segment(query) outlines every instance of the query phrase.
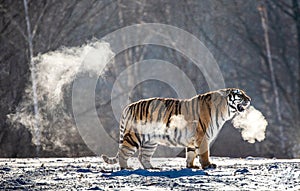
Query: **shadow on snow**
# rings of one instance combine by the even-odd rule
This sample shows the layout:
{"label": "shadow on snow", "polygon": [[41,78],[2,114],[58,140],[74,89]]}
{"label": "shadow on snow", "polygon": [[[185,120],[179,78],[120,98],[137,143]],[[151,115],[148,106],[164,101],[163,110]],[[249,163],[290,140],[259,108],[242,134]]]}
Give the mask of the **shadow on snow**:
{"label": "shadow on snow", "polygon": [[138,175],[148,177],[160,177],[177,178],[187,176],[191,176],[208,175],[207,173],[202,170],[196,170],[185,168],[186,169],[176,170],[158,171],[150,171],[142,169],[132,170],[123,170],[115,172],[109,173],[105,173],[101,176],[108,177],[123,176]]}

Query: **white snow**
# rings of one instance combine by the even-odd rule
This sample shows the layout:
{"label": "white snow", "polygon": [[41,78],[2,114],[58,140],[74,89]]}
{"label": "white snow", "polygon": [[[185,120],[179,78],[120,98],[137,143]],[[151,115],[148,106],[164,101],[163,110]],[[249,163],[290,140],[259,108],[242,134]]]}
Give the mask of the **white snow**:
{"label": "white snow", "polygon": [[141,170],[138,160],[135,158],[130,159],[128,164],[136,170],[128,170],[108,172],[104,172],[102,166],[109,166],[103,163],[99,157],[86,157],[82,158],[51,158],[5,159],[0,159],[0,190],[20,189],[53,190],[138,190],[193,190],[197,189],[206,190],[300,190],[300,159],[270,159],[249,157],[245,159],[217,157],[212,157],[212,161],[218,165],[217,169],[204,171],[200,170],[192,170],[184,168],[185,162],[185,158],[154,158],[152,161],[154,166],[160,170]]}

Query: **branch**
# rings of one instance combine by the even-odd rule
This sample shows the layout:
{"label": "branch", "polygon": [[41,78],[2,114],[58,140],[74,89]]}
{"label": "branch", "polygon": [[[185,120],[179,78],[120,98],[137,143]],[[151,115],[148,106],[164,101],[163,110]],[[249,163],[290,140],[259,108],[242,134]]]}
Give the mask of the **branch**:
{"label": "branch", "polygon": [[292,10],[292,7],[282,1],[276,0],[271,0],[272,3],[280,10],[292,18],[294,18],[294,15],[289,11]]}
{"label": "branch", "polygon": [[3,12],[4,14],[4,16],[8,17],[8,19],[12,21],[13,24],[20,33],[24,38],[25,40],[27,37],[24,32],[21,28],[19,24],[16,22],[14,18],[16,16],[12,16],[11,13],[10,15],[7,9],[5,9],[1,4],[0,7],[0,12]]}
{"label": "branch", "polygon": [[41,21],[41,20],[45,14],[46,10],[48,7],[48,1],[46,1],[46,5],[44,6],[40,15],[38,18],[37,22],[36,22],[32,32],[32,38],[34,38],[36,34],[36,32]]}

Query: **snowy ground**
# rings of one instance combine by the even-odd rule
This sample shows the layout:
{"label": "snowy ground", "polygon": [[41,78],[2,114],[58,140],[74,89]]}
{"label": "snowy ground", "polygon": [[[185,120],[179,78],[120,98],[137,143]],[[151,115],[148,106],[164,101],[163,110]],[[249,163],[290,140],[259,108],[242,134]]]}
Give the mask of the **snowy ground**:
{"label": "snowy ground", "polygon": [[86,157],[84,158],[44,158],[36,159],[32,158],[26,159],[0,159],[0,190],[157,190],[256,190],[300,190],[300,159],[290,160],[255,158],[250,157],[243,159],[212,157],[212,161],[218,165],[217,169],[204,171],[184,169],[185,159],[181,158],[153,158],[153,165],[161,170],[148,171],[139,169],[140,166],[136,158],[130,159],[129,164],[137,170],[126,170],[120,171],[116,170],[116,165],[114,172],[104,172],[103,169],[113,168],[103,163],[99,157]]}

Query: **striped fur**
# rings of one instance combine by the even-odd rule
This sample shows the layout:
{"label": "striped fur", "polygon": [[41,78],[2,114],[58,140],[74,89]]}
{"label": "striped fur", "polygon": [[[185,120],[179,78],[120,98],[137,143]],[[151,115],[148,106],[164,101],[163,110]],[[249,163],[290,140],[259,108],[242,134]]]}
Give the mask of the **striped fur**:
{"label": "striped fur", "polygon": [[134,155],[134,153],[139,149],[139,160],[145,169],[152,168],[150,160],[155,150],[158,145],[164,145],[172,147],[187,147],[187,168],[194,168],[194,159],[199,155],[202,168],[214,168],[217,166],[209,162],[209,142],[214,139],[225,122],[233,117],[237,113],[242,111],[249,106],[250,98],[241,90],[233,88],[229,88],[198,95],[190,99],[153,98],[141,100],[129,105],[124,109],[120,122],[120,138],[119,149],[116,157],[110,158],[105,155],[101,156],[106,163],[113,164],[119,162],[121,168],[128,168],[127,163],[128,158]]}

